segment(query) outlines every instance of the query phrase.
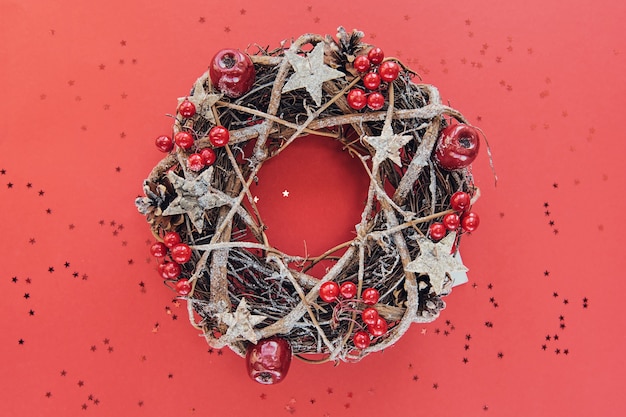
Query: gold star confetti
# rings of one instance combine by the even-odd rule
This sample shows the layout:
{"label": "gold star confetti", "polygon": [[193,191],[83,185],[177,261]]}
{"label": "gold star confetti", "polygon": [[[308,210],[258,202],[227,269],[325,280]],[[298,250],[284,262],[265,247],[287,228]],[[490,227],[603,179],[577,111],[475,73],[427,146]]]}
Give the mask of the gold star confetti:
{"label": "gold star confetti", "polygon": [[443,293],[446,282],[446,275],[458,271],[467,271],[468,269],[455,257],[450,253],[456,237],[456,233],[450,233],[440,241],[436,243],[427,238],[420,236],[417,237],[417,242],[420,248],[420,255],[406,266],[405,270],[411,272],[428,275],[430,280],[431,287],[437,295]]}
{"label": "gold star confetti", "polygon": [[224,336],[230,341],[234,341],[236,339],[241,337],[255,344],[258,342],[254,329],[255,326],[265,320],[267,316],[251,315],[246,303],[246,299],[242,298],[235,312],[233,313],[219,313],[216,315],[220,321],[228,326],[228,330]]}
{"label": "gold star confetti", "polygon": [[324,64],[324,47],[323,42],[319,42],[306,58],[289,51],[285,51],[285,55],[295,72],[283,87],[282,91],[283,93],[302,88],[305,88],[319,107],[321,105],[322,91],[322,84],[326,81],[346,76],[345,74]]}
{"label": "gold star confetti", "polygon": [[390,123],[385,122],[383,129],[380,136],[363,136],[364,141],[375,149],[375,154],[373,160],[374,164],[378,164],[387,159],[389,159],[397,165],[400,166],[402,165],[400,157],[400,149],[413,138],[411,135],[399,135],[394,133]]}
{"label": "gold star confetti", "polygon": [[178,98],[178,103],[179,107],[183,101],[187,99],[195,105],[197,114],[198,114],[210,121],[211,123],[216,124],[216,121],[211,107],[219,100],[222,98],[223,94],[209,94],[205,91],[204,82],[208,77],[207,73],[206,73],[196,80],[193,89],[193,93],[191,96]]}

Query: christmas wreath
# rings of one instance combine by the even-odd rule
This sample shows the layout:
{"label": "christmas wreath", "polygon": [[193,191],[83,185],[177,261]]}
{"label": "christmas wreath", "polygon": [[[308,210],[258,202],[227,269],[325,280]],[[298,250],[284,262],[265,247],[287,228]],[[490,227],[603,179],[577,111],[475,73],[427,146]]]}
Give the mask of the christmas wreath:
{"label": "christmas wreath", "polygon": [[[264,384],[282,381],[293,355],[309,362],[355,361],[394,344],[414,322],[431,322],[445,306],[441,298],[451,292],[453,272],[467,270],[457,255],[461,235],[476,230],[480,219],[470,208],[479,195],[469,168],[479,149],[479,134],[459,112],[441,102],[437,88],[411,80],[417,75],[396,58],[385,57],[381,49],[362,42],[363,32],[339,29],[336,37],[306,34],[273,50],[261,49],[249,54],[231,48],[218,51],[206,72],[195,83],[189,95],[179,98],[172,136],[158,136],[156,146],[167,155],[154,168],[144,183],[145,197],[136,198],[137,209],[145,216],[157,241],[150,247],[165,282],[187,301],[190,321],[214,348],[228,347],[246,359],[250,377]],[[292,256],[273,247],[267,237],[263,220],[250,190],[265,162],[277,156],[297,139],[313,133],[341,143],[345,151],[362,163],[363,172],[369,179],[368,196],[353,239],[314,258]],[[333,262],[324,275],[316,278],[307,272],[322,260]]]}

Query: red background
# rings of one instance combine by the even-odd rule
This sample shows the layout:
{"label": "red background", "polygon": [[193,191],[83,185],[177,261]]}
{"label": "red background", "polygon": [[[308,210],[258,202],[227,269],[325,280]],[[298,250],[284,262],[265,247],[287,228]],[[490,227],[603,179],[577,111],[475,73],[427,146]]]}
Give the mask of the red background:
{"label": "red background", "polygon": [[[437,416],[592,415],[617,416],[626,413],[623,305],[625,260],[617,239],[625,234],[624,134],[618,129],[623,108],[626,44],[623,32],[626,4],[621,1],[455,1],[315,2],[115,1],[0,1],[0,174],[1,252],[0,285],[4,306],[0,315],[0,416],[79,415],[263,415],[338,416],[422,415]],[[440,319],[428,325],[415,325],[394,347],[354,364],[312,366],[295,361],[284,384],[268,387],[252,383],[245,374],[243,360],[229,351],[211,351],[187,321],[186,309],[161,282],[148,255],[149,228],[133,204],[144,178],[162,155],[153,146],[154,136],[169,132],[177,97],[185,95],[217,49],[252,44],[277,46],[281,40],[310,32],[334,35],[338,25],[365,31],[366,39],[409,65],[488,136],[499,181],[495,187],[485,151],[473,168],[483,195],[475,207],[483,223],[461,248],[471,283],[455,288]],[[286,251],[316,253],[348,238],[360,212],[361,172],[328,142],[300,142],[261,172],[266,178],[258,191],[272,239]]]}

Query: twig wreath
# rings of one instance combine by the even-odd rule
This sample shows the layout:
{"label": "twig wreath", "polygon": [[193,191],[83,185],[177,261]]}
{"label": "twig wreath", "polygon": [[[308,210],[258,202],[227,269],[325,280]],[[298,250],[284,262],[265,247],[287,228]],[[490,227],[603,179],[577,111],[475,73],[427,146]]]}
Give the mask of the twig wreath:
{"label": "twig wreath", "polygon": [[[450,273],[467,270],[457,256],[460,236],[477,228],[480,219],[470,208],[479,195],[469,168],[479,149],[479,135],[458,111],[441,103],[436,87],[411,81],[416,74],[395,58],[384,57],[382,49],[361,42],[364,33],[339,28],[337,37],[307,34],[272,51],[259,47],[254,55],[227,48],[217,53],[207,72],[196,81],[189,95],[179,99],[172,136],[157,137],[156,146],[167,154],[144,181],[145,196],[135,200],[139,211],[145,215],[157,241],[151,248],[165,282],[187,300],[190,321],[214,348],[228,347],[246,359],[250,376],[263,384],[282,381],[293,355],[308,362],[355,361],[395,344],[414,322],[424,323],[436,319],[453,284]],[[310,133],[341,142],[344,150],[360,161],[369,180],[367,200],[352,239],[313,258],[291,256],[272,247],[250,189],[265,162],[277,156],[297,139]],[[313,277],[306,272],[321,261],[333,262],[323,277]]]}

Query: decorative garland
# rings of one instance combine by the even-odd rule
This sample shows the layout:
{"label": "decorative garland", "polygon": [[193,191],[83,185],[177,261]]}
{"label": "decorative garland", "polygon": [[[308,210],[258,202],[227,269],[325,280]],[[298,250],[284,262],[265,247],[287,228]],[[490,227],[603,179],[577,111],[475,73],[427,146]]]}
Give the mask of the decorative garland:
{"label": "decorative garland", "polygon": [[[479,150],[479,135],[459,112],[441,103],[436,87],[410,81],[416,75],[396,58],[385,58],[382,49],[361,42],[364,33],[339,28],[337,38],[307,34],[272,51],[259,48],[255,55],[227,49],[217,53],[208,71],[196,81],[190,95],[179,99],[172,136],[157,137],[156,147],[167,153],[144,182],[145,197],[135,200],[139,211],[145,215],[157,241],[151,248],[161,275],[187,301],[190,321],[214,348],[228,347],[246,359],[250,376],[263,384],[282,381],[293,355],[310,362],[355,361],[394,344],[414,322],[430,322],[438,317],[453,283],[450,273],[467,270],[456,255],[462,234],[476,230],[480,219],[470,209],[479,194],[468,168]],[[265,162],[278,155],[299,137],[314,133],[340,142],[351,157],[359,159],[370,182],[367,200],[353,239],[314,258],[293,257],[274,248],[265,233],[265,225],[250,190]],[[321,260],[334,263],[322,278],[306,273]]]}

